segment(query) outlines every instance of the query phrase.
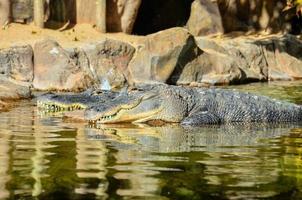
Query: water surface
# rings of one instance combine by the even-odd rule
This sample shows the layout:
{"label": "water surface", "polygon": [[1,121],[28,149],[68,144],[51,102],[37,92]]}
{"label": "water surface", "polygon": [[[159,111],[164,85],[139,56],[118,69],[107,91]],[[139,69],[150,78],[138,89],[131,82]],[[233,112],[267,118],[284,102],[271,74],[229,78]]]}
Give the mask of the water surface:
{"label": "water surface", "polygon": [[[91,127],[84,123],[64,121],[61,116],[46,116],[38,113],[34,100],[23,102],[17,107],[8,112],[0,113],[0,199],[302,199],[302,124],[273,124],[269,125],[261,124],[222,126],[212,126],[196,128],[185,128],[175,125],[168,125],[160,127],[151,127],[144,125],[123,125],[99,126]],[[246,86],[235,86],[236,89],[263,94],[288,101],[302,104],[302,82],[293,83],[253,84]]]}

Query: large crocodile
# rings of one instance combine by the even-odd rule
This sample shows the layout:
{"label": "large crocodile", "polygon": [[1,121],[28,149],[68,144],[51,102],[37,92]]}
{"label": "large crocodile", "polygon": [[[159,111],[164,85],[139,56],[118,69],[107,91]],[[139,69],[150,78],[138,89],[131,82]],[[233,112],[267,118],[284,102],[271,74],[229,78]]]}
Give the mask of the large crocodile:
{"label": "large crocodile", "polygon": [[298,105],[290,103],[278,101],[264,96],[258,96],[253,94],[240,92],[231,90],[191,88],[175,86],[160,85],[156,85],[142,91],[137,91],[118,95],[108,101],[96,103],[86,108],[84,118],[93,123],[113,123],[136,122],[142,122],[159,121],[175,123],[179,123],[186,125],[219,124],[233,122],[298,122],[302,121],[302,107]]}

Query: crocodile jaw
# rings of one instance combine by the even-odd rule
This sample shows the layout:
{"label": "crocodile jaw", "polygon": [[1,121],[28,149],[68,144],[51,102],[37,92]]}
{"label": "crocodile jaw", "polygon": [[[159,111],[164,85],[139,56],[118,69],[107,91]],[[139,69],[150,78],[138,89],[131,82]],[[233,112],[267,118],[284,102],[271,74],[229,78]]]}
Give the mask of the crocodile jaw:
{"label": "crocodile jaw", "polygon": [[120,109],[115,113],[111,114],[113,115],[108,115],[108,114],[104,116],[104,115],[88,120],[92,123],[108,124],[117,123],[137,122],[145,122],[149,120],[156,119],[156,114],[158,114],[162,109],[158,108],[160,109],[157,109],[149,111],[136,114],[131,113],[131,109]]}

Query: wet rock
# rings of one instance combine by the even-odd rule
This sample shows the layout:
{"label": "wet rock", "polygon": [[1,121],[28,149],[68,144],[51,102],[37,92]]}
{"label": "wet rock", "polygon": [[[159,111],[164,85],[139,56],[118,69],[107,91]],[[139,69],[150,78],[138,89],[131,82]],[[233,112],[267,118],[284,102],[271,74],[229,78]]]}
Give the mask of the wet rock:
{"label": "wet rock", "polygon": [[169,78],[175,69],[180,65],[185,65],[189,59],[194,59],[200,54],[200,50],[195,43],[194,37],[188,32],[182,28],[173,28],[167,30],[156,33],[145,37],[140,41],[136,45],[136,53],[135,55],[129,64],[129,73],[128,80],[130,83],[161,82],[166,82]]}
{"label": "wet rock", "polygon": [[118,32],[131,33],[133,28],[133,26],[137,16],[139,8],[141,4],[141,0],[117,0],[113,1],[107,1],[107,14],[106,18],[108,31],[111,32]]}
{"label": "wet rock", "polygon": [[0,100],[15,100],[27,98],[30,98],[31,95],[30,88],[28,85],[21,85],[6,78],[2,76],[0,76]]}
{"label": "wet rock", "polygon": [[8,108],[13,105],[13,103],[17,100],[28,98],[32,97],[31,96],[31,93],[29,85],[21,85],[6,78],[5,76],[1,75],[0,76],[0,111]]}
{"label": "wet rock", "polygon": [[83,66],[79,65],[71,58],[69,53],[60,46],[57,42],[50,40],[42,40],[44,41],[37,42],[34,47],[34,76],[33,85],[35,89],[42,90],[53,90],[74,91],[78,91],[86,89],[94,84],[94,80],[90,73]]}
{"label": "wet rock", "polygon": [[209,0],[196,0],[192,3],[191,8],[191,12],[190,17],[187,23],[187,27],[191,33],[195,36],[202,36],[211,34],[222,33],[224,32],[221,20],[221,18],[217,3]]}
{"label": "wet rock", "polygon": [[19,46],[13,47],[6,49],[0,50],[0,74],[4,75],[8,78],[11,78],[17,81],[26,82],[32,82],[33,78],[33,51],[31,46],[30,45],[27,45],[23,46]]}
{"label": "wet rock", "polygon": [[135,48],[129,44],[121,41],[114,40],[108,39],[92,44],[88,44],[84,46],[79,50],[78,57],[78,62],[80,66],[84,66],[90,69],[92,73],[100,88],[107,90],[115,88],[120,88],[124,86],[127,82],[125,77],[128,73],[128,65],[133,56],[135,52]]}

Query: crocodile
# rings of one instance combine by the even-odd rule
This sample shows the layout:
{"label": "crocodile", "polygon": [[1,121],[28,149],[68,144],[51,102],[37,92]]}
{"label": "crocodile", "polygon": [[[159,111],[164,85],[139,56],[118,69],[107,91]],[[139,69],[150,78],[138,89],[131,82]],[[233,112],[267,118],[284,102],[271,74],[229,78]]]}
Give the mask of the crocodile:
{"label": "crocodile", "polygon": [[287,102],[276,100],[271,98],[233,90],[208,88],[193,88],[177,86],[157,85],[144,90],[121,95],[113,99],[109,102],[96,104],[86,109],[84,118],[92,123],[98,123],[102,124],[132,122],[139,123],[159,122],[180,123],[183,125],[193,125],[218,124],[231,123],[238,122],[242,123],[255,122],[267,122],[271,123],[284,122],[302,122],[302,106]]}
{"label": "crocodile", "polygon": [[[183,125],[189,125],[196,126],[208,124],[242,123],[255,122],[302,122],[302,106],[249,93],[217,88],[192,88],[188,87],[163,85],[160,84],[147,87],[143,87],[133,91],[115,94],[108,98],[108,94],[99,95],[90,95],[88,99],[84,96],[78,99],[68,95],[59,98],[56,95],[56,100],[60,99],[64,99],[64,105],[78,105],[70,107],[78,109],[79,107],[85,109],[83,119],[92,123],[100,124],[121,123],[162,123],[180,123]],[[52,102],[52,99],[48,98],[50,105],[63,105]],[[46,103],[42,101],[42,106]]]}

